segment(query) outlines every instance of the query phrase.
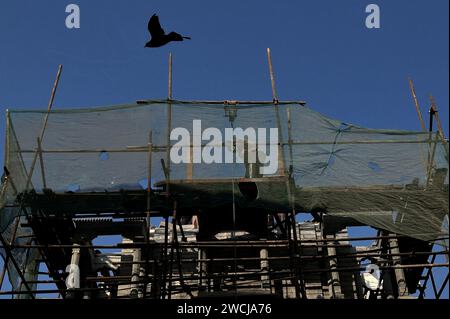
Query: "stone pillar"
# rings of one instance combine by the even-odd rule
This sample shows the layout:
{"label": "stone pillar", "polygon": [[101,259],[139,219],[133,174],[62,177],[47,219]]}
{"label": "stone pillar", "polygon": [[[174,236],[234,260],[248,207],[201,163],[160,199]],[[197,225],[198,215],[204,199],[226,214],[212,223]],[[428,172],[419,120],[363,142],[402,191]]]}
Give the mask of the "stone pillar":
{"label": "stone pillar", "polygon": [[398,289],[398,293],[399,299],[406,297],[409,297],[409,292],[406,283],[405,274],[404,276],[404,271],[402,268],[398,268],[396,267],[401,265],[401,257],[398,255],[400,252],[398,244],[398,240],[395,238],[391,238],[389,241],[389,245],[391,254],[393,254],[392,258],[394,267],[395,278],[397,285]]}
{"label": "stone pillar", "polygon": [[[330,280],[329,285],[329,292],[333,299],[334,298],[339,299],[343,298],[340,281],[339,274],[337,271],[332,271]],[[334,247],[335,243],[336,242],[330,241],[332,242],[327,242],[327,252],[328,256],[336,256],[336,248]],[[337,257],[333,257],[328,259],[329,265],[330,270],[336,269],[338,266]],[[336,238],[332,235],[329,235],[325,237],[328,239],[332,239]]]}
{"label": "stone pillar", "polygon": [[81,250],[78,244],[74,244],[72,250],[71,262],[66,268],[66,272],[70,273],[66,279],[66,283],[67,291],[66,298],[70,299],[75,298],[75,290],[80,287],[80,273],[79,264],[80,260]]}
{"label": "stone pillar", "polygon": [[140,290],[141,284],[138,282],[140,281],[141,267],[140,263],[141,259],[141,250],[139,249],[134,249],[133,252],[133,261],[131,279],[131,285],[130,296],[133,298],[138,298],[141,294],[141,288]]}

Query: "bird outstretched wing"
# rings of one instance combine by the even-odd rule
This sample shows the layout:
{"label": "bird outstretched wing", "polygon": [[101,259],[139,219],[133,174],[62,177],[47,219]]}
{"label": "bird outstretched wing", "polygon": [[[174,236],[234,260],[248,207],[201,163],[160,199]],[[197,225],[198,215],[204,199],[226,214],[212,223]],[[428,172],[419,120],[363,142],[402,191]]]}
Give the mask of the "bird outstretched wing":
{"label": "bird outstretched wing", "polygon": [[158,37],[164,35],[165,33],[163,29],[161,27],[158,16],[155,14],[153,14],[148,23],[148,30],[150,33],[152,37]]}

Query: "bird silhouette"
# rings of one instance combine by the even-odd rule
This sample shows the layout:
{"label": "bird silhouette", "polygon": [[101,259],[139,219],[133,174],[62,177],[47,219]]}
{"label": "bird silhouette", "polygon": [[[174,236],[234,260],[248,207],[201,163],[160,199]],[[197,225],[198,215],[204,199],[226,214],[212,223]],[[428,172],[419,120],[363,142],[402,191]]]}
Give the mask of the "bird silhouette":
{"label": "bird silhouette", "polygon": [[186,37],[179,34],[175,32],[171,32],[166,35],[164,30],[161,27],[158,16],[155,14],[153,14],[148,23],[148,30],[151,35],[151,40],[146,43],[145,47],[160,47],[172,41],[182,41],[185,39],[191,39],[190,37]]}

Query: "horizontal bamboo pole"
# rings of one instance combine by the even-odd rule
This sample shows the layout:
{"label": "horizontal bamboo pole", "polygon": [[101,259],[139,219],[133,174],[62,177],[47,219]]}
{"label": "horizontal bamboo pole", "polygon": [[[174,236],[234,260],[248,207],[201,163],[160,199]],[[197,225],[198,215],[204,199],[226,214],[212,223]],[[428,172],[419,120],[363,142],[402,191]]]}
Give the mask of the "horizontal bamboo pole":
{"label": "horizontal bamboo pole", "polygon": [[[184,101],[169,99],[170,103],[175,104],[196,104],[227,105],[240,105],[238,104],[244,105],[248,104],[249,105],[273,105],[275,101],[265,101],[243,100],[200,100]],[[138,100],[137,103],[140,104],[157,104],[166,103],[168,100]],[[278,105],[289,104],[294,104],[305,105],[306,101],[293,100],[291,101],[278,101],[277,103]]]}
{"label": "horizontal bamboo pole", "polygon": [[[423,140],[380,140],[346,141],[303,141],[305,142],[296,141],[280,143],[266,143],[266,146],[275,145],[283,146],[294,145],[346,145],[353,144],[357,145],[362,144],[426,144],[430,142],[428,138]],[[103,152],[114,153],[134,153],[139,152],[148,153],[148,146],[130,146],[126,148],[106,148],[84,149],[55,149],[49,148],[40,150],[41,153],[99,153]],[[167,145],[154,145],[151,151],[158,152],[162,152],[167,151]],[[203,143],[199,147],[213,146],[214,147],[226,147],[225,143],[216,144]],[[35,153],[38,149],[21,149],[19,153]],[[170,147],[178,148],[185,147],[190,147],[190,145],[179,145]]]}

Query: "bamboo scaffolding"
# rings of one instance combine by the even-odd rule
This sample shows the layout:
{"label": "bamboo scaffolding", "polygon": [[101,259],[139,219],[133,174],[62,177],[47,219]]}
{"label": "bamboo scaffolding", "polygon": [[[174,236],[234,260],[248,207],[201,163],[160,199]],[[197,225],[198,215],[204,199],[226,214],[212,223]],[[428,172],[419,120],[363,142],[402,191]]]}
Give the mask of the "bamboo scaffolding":
{"label": "bamboo scaffolding", "polygon": [[[238,278],[255,278],[255,284],[262,274],[290,280],[292,284],[282,284],[286,287],[294,287],[297,297],[306,297],[304,274],[318,274],[366,271],[364,267],[339,267],[337,264],[329,269],[319,268],[303,269],[301,262],[373,257],[383,264],[380,269],[391,270],[423,268],[430,270],[430,277],[435,295],[442,293],[442,288],[438,292],[431,269],[441,267],[448,267],[449,263],[433,263],[437,255],[448,255],[448,250],[433,252],[420,251],[384,253],[382,248],[370,249],[363,252],[337,253],[336,249],[330,249],[335,252],[327,255],[310,256],[303,254],[302,249],[309,248],[341,248],[352,247],[349,242],[363,240],[375,240],[380,241],[406,237],[399,235],[385,235],[372,237],[305,239],[298,238],[298,226],[295,220],[295,194],[291,189],[290,177],[293,169],[293,155],[292,146],[297,145],[315,145],[400,143],[431,144],[431,136],[423,140],[399,140],[332,141],[292,141],[290,108],[287,109],[288,141],[284,143],[278,105],[289,104],[305,105],[303,101],[278,101],[278,97],[270,51],[268,47],[267,52],[273,101],[173,101],[172,90],[172,53],[169,54],[168,95],[166,101],[138,101],[137,104],[167,103],[167,141],[165,145],[154,145],[151,130],[147,145],[122,148],[100,149],[43,149],[41,143],[52,107],[62,68],[59,67],[41,132],[37,139],[37,149],[19,150],[19,153],[33,153],[34,157],[27,178],[26,189],[30,185],[37,158],[39,157],[44,188],[48,188],[45,176],[43,154],[60,153],[93,153],[104,152],[119,153],[148,152],[147,177],[146,236],[144,242],[110,245],[76,245],[82,249],[124,249],[128,248],[145,249],[145,260],[119,261],[116,265],[145,265],[145,272],[128,276],[90,277],[84,278],[89,282],[124,284],[133,283],[144,287],[143,298],[147,299],[147,285],[151,282],[162,287],[162,291],[158,291],[151,296],[171,299],[173,294],[186,293],[192,296],[192,291],[201,288],[202,273],[193,273],[184,271],[183,264],[198,262],[217,265],[219,263],[234,262],[234,270],[223,273],[207,272],[209,290],[211,281],[217,277],[232,285],[227,288],[254,287],[251,283],[237,283]],[[279,170],[285,178],[289,174],[286,180],[287,196],[292,208],[284,222],[288,239],[277,240],[227,241],[212,241],[186,242],[183,228],[177,216],[177,203],[170,195],[170,161],[169,154],[171,145],[169,133],[172,125],[172,104],[201,104],[243,106],[274,105],[281,142],[277,143],[280,151]],[[162,159],[162,164],[166,181],[166,195],[168,204],[173,202],[171,243],[168,242],[169,230],[169,217],[165,211],[164,242],[149,242],[149,235],[151,227],[150,218],[155,215],[151,213],[152,156],[153,152],[166,152],[166,163]],[[208,258],[183,258],[183,249],[204,248],[234,249],[234,257]],[[290,261],[285,270],[261,269],[248,269],[244,271],[238,271],[236,263],[245,261]],[[237,257],[236,250],[249,248],[262,249],[287,249],[289,253],[282,256]],[[2,241],[2,247],[13,248],[36,248],[48,253],[53,249],[73,248],[75,244],[62,244],[57,237],[58,244],[42,245],[38,244],[16,245]],[[392,257],[411,257],[424,256],[434,256],[431,263],[400,264],[392,265]],[[430,115],[435,117],[439,128],[430,158],[427,180],[427,185],[430,178],[438,137],[446,144],[437,112]],[[28,291],[11,292],[15,294],[24,294],[59,293],[64,296],[64,290],[32,290],[27,286]],[[22,280],[23,284],[45,284],[60,283],[59,279],[30,280],[26,281]],[[160,259],[149,260],[149,248],[162,248]],[[423,128],[425,127],[411,79],[410,85],[417,111]],[[150,274],[150,264],[156,268],[162,263],[163,269],[162,277],[156,272]],[[96,288],[80,288],[79,291],[108,291],[110,287],[98,287]],[[289,146],[289,170],[285,170],[287,164],[283,146]],[[241,179],[231,178],[234,193],[234,183]],[[47,275],[55,275],[54,271],[49,268]],[[192,169],[187,171],[187,175],[192,179]],[[433,111],[435,110],[434,101],[431,97]],[[10,293],[0,291],[0,296]],[[178,237],[178,230],[181,235],[181,243]],[[225,142],[217,145],[224,147]],[[447,275],[444,285],[449,280]],[[204,143],[199,146],[212,145]],[[199,285],[190,283],[198,281]],[[280,230],[284,224],[280,222]],[[178,269],[174,269],[175,261]]]}

